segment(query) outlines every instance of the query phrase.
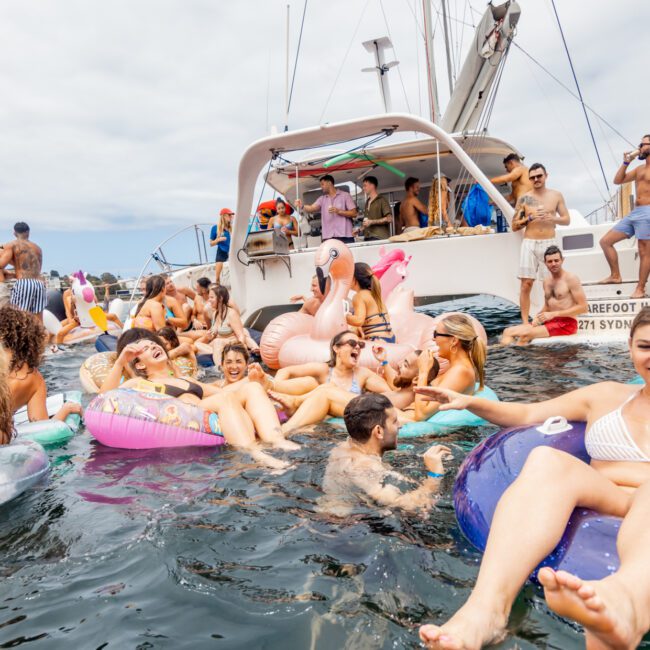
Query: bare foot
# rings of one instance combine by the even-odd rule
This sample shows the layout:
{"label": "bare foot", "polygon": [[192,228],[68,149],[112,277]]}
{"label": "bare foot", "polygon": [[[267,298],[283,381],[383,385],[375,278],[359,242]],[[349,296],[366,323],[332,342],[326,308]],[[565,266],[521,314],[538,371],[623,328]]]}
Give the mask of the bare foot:
{"label": "bare foot", "polygon": [[633,299],[646,298],[648,297],[644,290],[638,288],[631,294],[630,298]]}
{"label": "bare foot", "polygon": [[272,441],[273,447],[275,448],[287,450],[296,450],[301,448],[301,445],[292,441],[286,439],[283,437],[276,440]]}
{"label": "bare foot", "polygon": [[268,390],[272,385],[272,381],[266,374],[259,363],[251,363],[248,367],[248,377],[250,381],[254,381],[260,383],[265,390]]}
{"label": "bare foot", "polygon": [[622,282],[622,277],[619,275],[611,275],[596,283],[597,284],[618,284]]}
{"label": "bare foot", "polygon": [[484,646],[501,641],[505,636],[505,625],[508,618],[491,611],[489,605],[473,605],[468,602],[443,626],[427,625],[420,627],[419,634],[421,640],[425,643],[426,647],[438,650],[478,650]]}
{"label": "bare foot", "polygon": [[627,650],[636,648],[642,637],[642,632],[637,632],[637,621],[631,597],[616,575],[597,581],[585,581],[565,571],[555,571],[547,567],[539,570],[538,579],[544,588],[546,601],[550,608],[561,616],[575,621],[584,626],[585,630],[587,650]]}
{"label": "bare foot", "polygon": [[268,394],[270,398],[281,405],[288,417],[294,414],[300,404],[299,397],[268,390]]}
{"label": "bare foot", "polygon": [[287,470],[291,465],[290,463],[276,458],[262,451],[258,448],[253,448],[247,450],[255,461],[273,470]]}

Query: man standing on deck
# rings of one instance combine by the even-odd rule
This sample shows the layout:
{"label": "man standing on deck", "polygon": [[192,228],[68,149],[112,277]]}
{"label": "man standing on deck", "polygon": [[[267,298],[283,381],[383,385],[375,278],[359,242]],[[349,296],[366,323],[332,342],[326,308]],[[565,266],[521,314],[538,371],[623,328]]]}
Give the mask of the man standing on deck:
{"label": "man standing on deck", "polygon": [[347,244],[355,242],[352,231],[352,221],[357,215],[357,208],[350,194],[336,189],[333,178],[330,174],[320,177],[320,184],[323,194],[311,205],[303,205],[299,198],[294,203],[299,210],[302,206],[306,213],[320,212],[322,227],[322,240],[335,239]]}
{"label": "man standing on deck", "polygon": [[575,334],[579,327],[575,317],[588,311],[587,299],[579,279],[576,275],[563,270],[563,255],[559,248],[554,245],[547,248],[544,254],[545,264],[550,274],[543,282],[545,301],[542,309],[533,320],[532,324],[524,324],[506,328],[500,343],[507,344],[513,343],[517,338],[517,343],[521,345],[528,343],[534,339],[555,336],[565,336]]}
{"label": "man standing on deck", "polygon": [[362,187],[367,199],[364,212],[364,216],[362,228],[364,231],[364,240],[369,241],[384,240],[390,238],[390,225],[393,221],[392,211],[389,203],[387,199],[377,191],[378,185],[378,179],[373,176],[368,176],[363,180]]}
{"label": "man standing on deck", "polygon": [[511,183],[512,192],[504,198],[513,205],[525,194],[533,190],[533,185],[529,178],[529,170],[521,161],[520,157],[515,153],[510,153],[503,161],[507,174],[489,179],[495,185]]}
{"label": "man standing on deck", "polygon": [[47,303],[46,288],[41,278],[42,258],[42,251],[40,247],[29,240],[30,228],[25,222],[17,222],[14,227],[15,240],[3,245],[0,254],[0,270],[9,265],[14,266],[16,282],[12,289],[9,303],[21,310],[36,314],[42,321],[42,313]]}
{"label": "man standing on deck", "polygon": [[530,295],[535,279],[541,279],[544,266],[544,253],[550,245],[558,245],[555,239],[556,225],[569,225],[570,218],[563,195],[558,191],[546,187],[547,171],[541,163],[534,163],[529,170],[529,178],[534,188],[520,197],[515,206],[512,227],[513,231],[525,229],[521,248],[520,259],[519,277],[521,281],[520,296],[520,308],[523,325],[529,323]]}
{"label": "man standing on deck", "polygon": [[419,179],[412,177],[408,177],[405,182],[406,195],[400,206],[399,218],[404,232],[421,228],[421,224],[420,215],[423,215],[427,223],[428,221],[428,208],[419,200],[418,196],[420,189],[420,183]]}
{"label": "man standing on deck", "polygon": [[614,247],[615,243],[624,239],[636,236],[638,243],[640,261],[638,285],[630,298],[641,298],[646,297],[645,289],[650,271],[650,135],[644,135],[640,144],[638,158],[646,163],[628,172],[628,167],[633,158],[628,154],[624,154],[624,159],[614,178],[614,184],[619,185],[634,181],[636,193],[635,208],[630,214],[621,220],[601,239],[600,243],[610,268],[610,275],[599,284],[617,284],[622,282],[617,253]]}

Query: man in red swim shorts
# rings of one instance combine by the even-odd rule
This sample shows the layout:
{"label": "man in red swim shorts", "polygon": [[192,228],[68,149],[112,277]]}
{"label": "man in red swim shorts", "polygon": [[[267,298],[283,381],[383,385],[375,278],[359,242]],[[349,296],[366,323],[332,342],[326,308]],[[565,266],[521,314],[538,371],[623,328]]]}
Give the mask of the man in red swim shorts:
{"label": "man in red swim shorts", "polygon": [[516,343],[522,345],[528,343],[534,339],[556,336],[568,336],[576,333],[578,328],[576,317],[588,310],[586,295],[577,276],[563,269],[563,255],[559,248],[554,245],[548,247],[544,253],[544,261],[550,275],[544,279],[543,285],[545,300],[542,310],[536,315],[531,324],[524,324],[506,328],[500,341],[505,344]]}

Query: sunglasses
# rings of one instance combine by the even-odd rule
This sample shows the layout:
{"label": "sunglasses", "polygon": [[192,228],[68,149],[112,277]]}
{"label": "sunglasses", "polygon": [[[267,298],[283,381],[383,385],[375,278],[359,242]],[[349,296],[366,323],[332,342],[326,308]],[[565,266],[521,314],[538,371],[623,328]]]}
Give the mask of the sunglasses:
{"label": "sunglasses", "polygon": [[361,349],[365,348],[365,342],[356,340],[349,339],[351,340],[343,341],[339,344],[342,345],[348,345],[351,347],[357,347]]}
{"label": "sunglasses", "polygon": [[444,337],[452,338],[455,336],[447,333],[446,333],[435,331],[433,334],[433,338]]}
{"label": "sunglasses", "polygon": [[638,147],[639,149],[645,146],[646,146],[650,145],[650,142],[643,142],[638,145]]}
{"label": "sunglasses", "polygon": [[542,174],[537,174],[539,175],[535,175],[529,176],[529,179],[533,181],[540,179],[542,179],[544,175]]}

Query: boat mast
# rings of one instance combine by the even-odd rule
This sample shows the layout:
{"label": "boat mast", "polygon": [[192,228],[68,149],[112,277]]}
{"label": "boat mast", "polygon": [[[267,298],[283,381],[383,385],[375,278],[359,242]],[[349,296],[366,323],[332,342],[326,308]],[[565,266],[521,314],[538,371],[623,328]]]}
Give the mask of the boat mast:
{"label": "boat mast", "polygon": [[393,47],[389,37],[383,37],[363,42],[362,44],[366,50],[374,55],[375,61],[375,67],[363,68],[361,72],[376,72],[385,112],[392,112],[392,107],[390,89],[388,81],[388,71],[393,67],[397,66],[400,62],[395,60],[388,62],[385,61],[385,50]]}
{"label": "boat mast", "polygon": [[450,49],[450,43],[448,27],[447,10],[447,0],[441,0],[443,21],[447,66],[449,90],[450,96],[453,92],[453,86],[451,62]]}
{"label": "boat mast", "polygon": [[440,123],[440,112],[437,87],[433,48],[433,36],[431,14],[431,0],[422,0],[423,7],[425,48],[427,64],[427,80],[430,109],[430,120],[435,123]]}
{"label": "boat mast", "polygon": [[289,130],[288,129],[289,103],[289,59],[290,37],[290,5],[287,3],[286,10],[286,46],[285,69],[285,131]]}

